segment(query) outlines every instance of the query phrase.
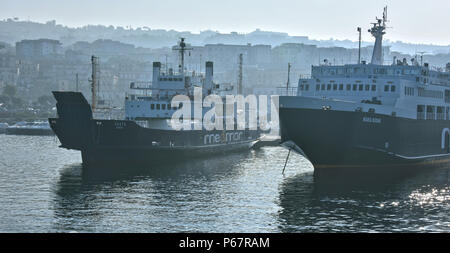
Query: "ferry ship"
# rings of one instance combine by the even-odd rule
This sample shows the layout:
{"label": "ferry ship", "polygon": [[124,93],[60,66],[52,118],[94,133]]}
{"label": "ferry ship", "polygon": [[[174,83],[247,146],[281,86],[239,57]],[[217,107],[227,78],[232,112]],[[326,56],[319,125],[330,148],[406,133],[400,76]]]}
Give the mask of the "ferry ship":
{"label": "ferry ship", "polygon": [[417,57],[413,59],[395,59],[391,65],[383,65],[382,40],[386,27],[387,10],[385,7],[382,19],[377,19],[369,31],[375,38],[375,42],[371,62],[358,62],[358,64],[335,65],[325,64],[312,67],[310,78],[299,78],[296,96],[281,96],[279,113],[281,141],[287,147],[305,156],[313,164],[315,172],[330,172],[339,168],[361,171],[361,169],[406,168],[418,168],[450,164],[450,113],[450,63],[443,69],[432,68],[429,64],[421,62]]}
{"label": "ferry ship", "polygon": [[[95,86],[93,90],[93,98],[90,105],[81,92],[70,92],[54,91],[53,94],[57,101],[56,105],[58,118],[49,118],[51,127],[59,139],[62,148],[80,150],[84,166],[120,165],[125,164],[151,165],[157,163],[166,163],[201,156],[205,156],[250,148],[257,140],[259,136],[259,130],[254,130],[238,128],[222,130],[206,130],[203,126],[198,130],[190,129],[176,130],[171,123],[172,116],[181,107],[172,106],[172,97],[182,95],[191,98],[195,96],[195,88],[200,88],[202,97],[213,94],[223,97],[236,91],[232,87],[213,83],[213,62],[206,62],[206,70],[204,75],[199,73],[184,71],[184,53],[188,48],[182,37],[179,45],[173,48],[180,51],[180,62],[178,74],[172,68],[163,73],[160,62],[153,62],[153,76],[151,82],[134,82],[130,84],[130,94],[126,94],[125,101],[125,114],[123,120],[97,119],[92,116],[95,109]],[[210,108],[201,108],[200,117],[193,119],[192,124],[202,123],[203,116]],[[95,84],[94,70],[91,83]],[[190,108],[194,110],[195,104]]]}

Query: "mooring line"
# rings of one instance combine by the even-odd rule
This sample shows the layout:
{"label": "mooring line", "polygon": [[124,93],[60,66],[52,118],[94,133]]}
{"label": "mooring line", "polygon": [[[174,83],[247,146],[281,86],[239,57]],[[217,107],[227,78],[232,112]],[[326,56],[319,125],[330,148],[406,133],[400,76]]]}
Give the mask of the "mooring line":
{"label": "mooring line", "polygon": [[291,150],[291,148],[289,148],[289,151],[286,159],[282,173],[284,175],[285,170],[288,160]]}

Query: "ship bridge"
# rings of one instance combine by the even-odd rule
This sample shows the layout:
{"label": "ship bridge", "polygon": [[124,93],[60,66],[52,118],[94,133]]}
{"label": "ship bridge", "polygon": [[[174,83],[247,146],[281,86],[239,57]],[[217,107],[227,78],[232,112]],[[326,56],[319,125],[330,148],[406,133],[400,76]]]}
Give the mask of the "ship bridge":
{"label": "ship bridge", "polygon": [[171,101],[174,96],[183,95],[193,98],[194,87],[201,87],[204,95],[211,94],[214,87],[212,79],[213,72],[212,70],[213,66],[212,62],[206,62],[206,74],[191,72],[187,72],[177,73],[170,69],[166,72],[161,72],[161,62],[153,62],[153,78],[151,82],[132,82],[130,85],[131,92],[126,96],[125,105],[125,117],[128,119],[145,120],[152,119],[169,119],[178,108],[171,106]]}
{"label": "ship bridge", "polygon": [[416,57],[409,60],[405,59],[399,60],[394,57],[392,65],[383,65],[382,50],[382,38],[385,33],[387,18],[387,7],[383,13],[383,18],[378,20],[369,31],[376,39],[371,61],[368,65],[365,61],[354,64],[335,66],[324,60],[324,64],[319,66],[311,66],[311,77],[301,77],[298,82],[297,96],[326,99],[332,99],[357,103],[380,105],[394,107],[392,111],[398,108],[415,111],[421,105],[432,107],[443,107],[442,103],[450,103],[450,63],[446,65],[445,70],[431,67],[428,63],[424,63]]}

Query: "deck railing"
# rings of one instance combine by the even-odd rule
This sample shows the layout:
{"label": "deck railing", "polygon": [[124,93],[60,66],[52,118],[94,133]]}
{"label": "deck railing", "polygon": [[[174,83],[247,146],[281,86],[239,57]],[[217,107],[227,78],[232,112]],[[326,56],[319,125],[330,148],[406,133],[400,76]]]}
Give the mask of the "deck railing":
{"label": "deck railing", "polygon": [[297,87],[288,87],[290,88],[282,87],[277,87],[277,94],[281,96],[297,96]]}

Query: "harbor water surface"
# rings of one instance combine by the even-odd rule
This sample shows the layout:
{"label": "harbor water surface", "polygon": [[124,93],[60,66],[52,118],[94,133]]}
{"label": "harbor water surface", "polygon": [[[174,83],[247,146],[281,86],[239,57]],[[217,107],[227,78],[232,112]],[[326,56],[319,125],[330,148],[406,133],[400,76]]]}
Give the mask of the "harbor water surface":
{"label": "harbor water surface", "polygon": [[186,162],[141,168],[121,168],[86,171],[82,169],[80,152],[58,148],[59,142],[53,137],[0,135],[0,232],[232,232],[450,232],[450,168],[445,168],[423,171],[397,179],[360,184],[349,175],[346,182],[320,183],[314,178],[312,165],[302,156],[291,154],[283,176],[282,171],[288,151],[280,147],[271,147]]}

